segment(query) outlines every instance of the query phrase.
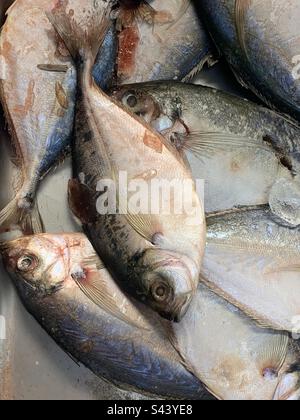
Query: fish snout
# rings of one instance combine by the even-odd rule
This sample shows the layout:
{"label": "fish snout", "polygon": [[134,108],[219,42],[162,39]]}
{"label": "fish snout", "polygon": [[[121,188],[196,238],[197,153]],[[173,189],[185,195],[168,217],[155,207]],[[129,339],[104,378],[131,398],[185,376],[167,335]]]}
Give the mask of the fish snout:
{"label": "fish snout", "polygon": [[178,323],[183,319],[187,312],[189,308],[191,302],[193,298],[193,294],[191,291],[190,293],[180,296],[177,297],[172,305],[164,311],[160,312],[160,315],[170,321]]}

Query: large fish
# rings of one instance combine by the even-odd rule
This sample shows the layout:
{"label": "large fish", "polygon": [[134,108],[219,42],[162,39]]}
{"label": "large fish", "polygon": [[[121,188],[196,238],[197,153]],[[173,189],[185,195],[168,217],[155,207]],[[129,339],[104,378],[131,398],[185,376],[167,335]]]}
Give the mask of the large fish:
{"label": "large fish", "polygon": [[278,0],[199,0],[199,7],[214,40],[219,48],[224,54],[242,84],[248,87],[269,105],[275,106],[285,113],[288,113],[299,121],[300,117],[300,32],[299,23],[300,17],[299,0],[293,0],[286,1]]}
{"label": "large fish", "polygon": [[285,330],[296,334],[300,333],[300,286],[299,282],[300,268],[300,232],[299,227],[293,228],[289,225],[285,225],[267,209],[250,210],[234,211],[208,217],[208,235],[206,251],[201,278],[212,289],[242,310],[260,324],[278,330]]}
{"label": "large fish", "polygon": [[207,87],[170,82],[154,83],[138,84],[121,87],[113,91],[114,97],[122,102],[127,108],[141,116],[159,131],[187,157],[195,178],[205,179],[205,208],[207,212],[229,209],[238,206],[258,205],[269,203],[273,212],[284,220],[294,225],[300,225],[300,129],[296,123],[268,109],[230,94]]}
{"label": "large fish", "polygon": [[118,78],[120,83],[126,83],[143,82],[151,80],[180,80],[191,77],[201,70],[205,63],[213,64],[214,47],[202,23],[192,0],[156,0],[152,1],[136,0],[121,0],[118,12],[119,46],[118,65]]}
{"label": "large fish", "polygon": [[[107,19],[99,2],[74,0],[71,7],[69,1],[59,1],[48,15],[75,59],[79,57],[78,66],[78,99],[74,146],[74,171],[77,181],[70,183],[70,202],[73,211],[83,224],[94,246],[107,265],[133,294],[164,316],[176,320],[181,319],[197,289],[205,242],[205,224],[203,206],[197,194],[191,174],[184,161],[174,148],[167,144],[162,136],[133,114],[128,112],[120,105],[97,88],[91,76],[91,69],[101,41],[99,34],[106,26]],[[167,185],[167,192],[155,194],[154,185]],[[78,24],[78,16],[85,15]],[[181,195],[177,201],[176,190]]]}
{"label": "large fish", "polygon": [[[171,398],[190,399],[210,398],[199,381],[185,367],[180,357],[170,343],[161,323],[161,318],[142,304],[133,303],[118,287],[106,269],[100,268],[101,262],[86,237],[80,234],[71,234],[55,235],[43,234],[30,237],[25,237],[10,243],[2,244],[3,260],[7,270],[11,274],[18,291],[26,307],[42,326],[63,349],[98,375],[119,386]],[[89,291],[87,298],[85,290]]]}
{"label": "large fish", "polygon": [[183,321],[179,324],[173,324],[173,338],[177,348],[187,363],[192,367],[199,378],[216,397],[225,400],[300,400],[299,344],[284,334],[270,330],[258,328],[247,318],[224,300],[216,296],[204,286],[200,286],[199,291]]}
{"label": "large fish", "polygon": [[[45,12],[49,6],[49,0],[17,0],[9,9],[6,22],[2,30],[0,42],[0,95],[12,138],[13,147],[15,151],[15,162],[20,170],[20,175],[16,195],[12,201],[0,213],[0,226],[6,228],[14,224],[19,224],[25,233],[42,231],[43,227],[35,201],[37,188],[41,180],[53,166],[57,165],[64,156],[68,149],[73,124],[76,82],[76,72],[68,51],[47,19]],[[95,80],[104,87],[108,85],[116,54],[116,35],[112,27],[106,37],[100,56],[105,58],[105,62],[98,62],[94,69]]]}

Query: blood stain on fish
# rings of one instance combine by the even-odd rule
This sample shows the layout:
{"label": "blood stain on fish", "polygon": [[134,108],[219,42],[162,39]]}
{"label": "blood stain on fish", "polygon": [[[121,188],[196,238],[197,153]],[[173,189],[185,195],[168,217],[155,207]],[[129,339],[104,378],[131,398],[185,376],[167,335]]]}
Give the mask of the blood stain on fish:
{"label": "blood stain on fish", "polygon": [[163,150],[163,145],[161,141],[158,137],[147,131],[146,132],[144,136],[143,143],[148,147],[156,151],[156,152],[161,154]]}
{"label": "blood stain on fish", "polygon": [[18,105],[14,108],[14,112],[19,114],[23,117],[26,117],[29,112],[33,107],[35,100],[35,95],[34,90],[35,84],[34,80],[31,80],[28,85],[27,92],[24,105]]}
{"label": "blood stain on fish", "polygon": [[137,48],[139,43],[140,39],[139,31],[137,26],[132,26],[124,29],[119,35],[119,46],[118,67],[118,71],[119,77],[130,77],[135,70],[136,63],[135,62]]}

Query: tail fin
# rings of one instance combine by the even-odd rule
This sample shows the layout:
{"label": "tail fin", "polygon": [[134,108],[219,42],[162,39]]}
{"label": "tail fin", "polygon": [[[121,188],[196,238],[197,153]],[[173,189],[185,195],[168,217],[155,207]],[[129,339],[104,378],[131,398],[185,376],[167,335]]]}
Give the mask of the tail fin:
{"label": "tail fin", "polygon": [[19,193],[0,213],[0,233],[4,231],[14,225],[18,225],[22,231],[25,235],[29,235],[38,233],[42,233],[45,231],[44,227],[43,222],[40,215],[37,203],[35,203],[34,207],[19,207]]}
{"label": "tail fin", "polygon": [[109,15],[110,15],[112,6],[109,0],[106,4],[104,1],[86,0],[73,0],[72,3],[73,10],[69,5],[69,0],[56,0],[54,6],[50,11],[46,12],[47,17],[63,40],[74,60],[85,59],[90,58],[94,62],[108,30],[110,23]]}

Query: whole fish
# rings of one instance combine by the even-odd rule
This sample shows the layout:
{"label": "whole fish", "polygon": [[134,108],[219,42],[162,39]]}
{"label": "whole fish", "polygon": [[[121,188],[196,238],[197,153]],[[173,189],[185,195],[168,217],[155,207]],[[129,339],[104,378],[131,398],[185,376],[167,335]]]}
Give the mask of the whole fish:
{"label": "whole fish", "polygon": [[[18,223],[25,233],[38,232],[43,231],[43,226],[36,203],[36,192],[41,179],[56,165],[62,160],[70,145],[70,135],[72,131],[75,105],[76,72],[69,53],[62,41],[58,36],[46,17],[45,12],[49,6],[49,0],[16,0],[8,12],[7,20],[2,30],[0,41],[0,95],[12,138],[13,147],[15,151],[15,162],[20,170],[20,177],[15,198],[0,213],[0,228],[6,228]],[[105,87],[113,68],[112,64],[116,55],[116,35],[111,28],[100,51],[101,57],[105,57],[105,64],[98,61],[94,69],[94,75],[97,82]]]}
{"label": "whole fish", "polygon": [[218,47],[223,53],[236,74],[238,79],[244,86],[248,87],[269,105],[273,105],[282,111],[291,115],[299,121],[300,115],[300,30],[299,26],[300,12],[298,0],[291,0],[284,2],[280,0],[200,0],[199,5],[201,13],[209,28],[211,34]]}
{"label": "whole fish", "polygon": [[[204,211],[189,170],[180,155],[153,129],[102,92],[93,82],[91,71],[101,40],[99,34],[102,30],[104,35],[107,22],[101,2],[74,0],[71,7],[68,1],[59,1],[48,16],[76,60],[78,68],[78,98],[74,145],[74,174],[77,180],[70,182],[70,202],[72,210],[82,223],[97,251],[109,268],[130,292],[167,318],[180,321],[197,289],[205,242],[205,228]],[[177,184],[169,194],[155,194],[153,185],[168,185]],[[181,204],[178,209],[175,190],[180,191],[182,185]],[[79,23],[78,16],[84,16]]]}
{"label": "whole fish", "polygon": [[195,178],[205,179],[205,208],[207,212],[219,211],[239,206],[257,205],[269,203],[274,213],[284,220],[294,225],[300,225],[300,128],[295,122],[268,109],[246,100],[208,87],[171,82],[153,83],[129,85],[113,90],[112,94],[129,109],[142,117],[161,133],[187,157]]}
{"label": "whole fish", "polygon": [[285,330],[292,333],[299,334],[300,330],[300,286],[299,282],[300,266],[300,229],[285,225],[267,209],[243,211],[233,211],[222,214],[209,216],[207,222],[208,226],[207,243],[201,278],[211,289],[241,309],[260,324],[278,330]]}
{"label": "whole fish", "polygon": [[187,363],[193,367],[196,374],[206,386],[217,398],[225,400],[300,400],[299,344],[284,334],[270,330],[258,328],[247,318],[224,300],[218,297],[203,286],[199,286],[199,291],[183,321],[179,324],[174,324],[173,338],[177,348]]}
{"label": "whole fish", "polygon": [[[4,264],[11,275],[21,298],[25,306],[41,325],[64,350],[93,371],[97,375],[119,386],[161,396],[185,399],[204,399],[211,398],[204,389],[199,380],[186,369],[181,359],[169,341],[161,323],[161,318],[142,304],[134,303],[120,290],[106,269],[101,268],[101,262],[86,237],[80,234],[68,234],[56,235],[42,234],[30,237],[25,237],[1,246]],[[87,298],[85,290],[90,290]]]}
{"label": "whole fish", "polygon": [[192,0],[156,0],[152,1],[136,0],[120,0],[120,7],[117,12],[119,33],[118,76],[119,83],[145,82],[151,80],[180,80],[193,77],[197,72],[201,70],[205,63],[211,65],[216,61],[212,58],[216,55],[213,44],[202,23]]}

